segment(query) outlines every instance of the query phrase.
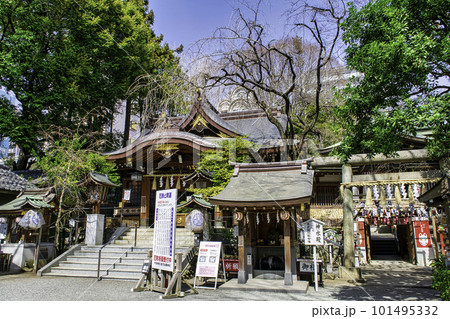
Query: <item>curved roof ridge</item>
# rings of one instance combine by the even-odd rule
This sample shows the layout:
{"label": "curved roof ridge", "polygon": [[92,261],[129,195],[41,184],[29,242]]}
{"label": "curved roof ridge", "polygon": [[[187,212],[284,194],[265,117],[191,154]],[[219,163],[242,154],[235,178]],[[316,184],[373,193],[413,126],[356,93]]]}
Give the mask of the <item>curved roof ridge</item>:
{"label": "curved roof ridge", "polygon": [[159,139],[181,138],[182,139],[189,140],[201,146],[212,148],[216,148],[217,144],[214,143],[196,135],[188,132],[175,131],[171,131],[167,131],[157,132],[153,132],[138,139],[129,145],[115,151],[104,153],[104,155],[108,156],[120,154],[131,151],[139,146],[144,143]]}
{"label": "curved roof ridge", "polygon": [[[220,116],[214,109],[211,103],[205,98],[206,103],[202,100],[198,100],[194,102],[193,106],[188,114],[177,124],[180,129],[184,129],[190,122],[194,120],[195,115],[199,113],[205,117],[210,120],[209,123],[228,134],[230,133],[237,136],[239,135],[241,136],[245,135],[240,132],[233,126],[223,119]],[[205,104],[210,106],[212,107],[206,107]]]}

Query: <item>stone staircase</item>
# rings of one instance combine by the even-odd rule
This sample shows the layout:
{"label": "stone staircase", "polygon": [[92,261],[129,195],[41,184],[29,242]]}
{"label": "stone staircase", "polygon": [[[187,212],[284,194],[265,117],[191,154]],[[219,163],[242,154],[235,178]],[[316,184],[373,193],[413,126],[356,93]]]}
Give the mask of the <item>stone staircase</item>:
{"label": "stone staircase", "polygon": [[[136,247],[153,247],[154,228],[141,227],[137,229],[137,236]],[[194,234],[189,229],[185,228],[176,228],[176,233],[175,237],[176,241],[176,247],[189,247],[194,246]],[[130,229],[129,231],[114,241],[114,245],[126,245],[130,246],[134,245],[135,229]]]}
{"label": "stone staircase", "polygon": [[[141,276],[141,271],[143,263],[147,259],[148,251],[152,249],[153,243],[153,229],[147,228],[138,228],[138,237],[136,247],[133,247],[135,230],[133,229],[121,236],[111,244],[103,248],[101,255],[101,265],[100,272],[102,279],[129,280],[139,280]],[[98,252],[101,246],[95,246],[77,245],[70,250],[53,261],[40,270],[38,274],[44,276],[56,276],[77,277],[96,278],[98,266]],[[194,234],[186,229],[180,228],[176,230],[176,253],[183,253],[183,260],[190,254],[194,244]]]}
{"label": "stone staircase", "polygon": [[394,236],[388,236],[378,237],[373,236],[371,240],[372,259],[378,259],[398,257],[399,253],[396,242]]}

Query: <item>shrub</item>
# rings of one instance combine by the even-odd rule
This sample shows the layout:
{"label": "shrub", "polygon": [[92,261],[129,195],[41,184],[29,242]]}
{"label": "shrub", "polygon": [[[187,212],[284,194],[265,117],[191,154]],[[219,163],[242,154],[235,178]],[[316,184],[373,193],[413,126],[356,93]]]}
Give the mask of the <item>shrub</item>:
{"label": "shrub", "polygon": [[433,273],[433,282],[432,287],[437,290],[441,293],[441,297],[443,300],[450,301],[450,267],[445,265],[445,255],[441,255],[432,263]]}

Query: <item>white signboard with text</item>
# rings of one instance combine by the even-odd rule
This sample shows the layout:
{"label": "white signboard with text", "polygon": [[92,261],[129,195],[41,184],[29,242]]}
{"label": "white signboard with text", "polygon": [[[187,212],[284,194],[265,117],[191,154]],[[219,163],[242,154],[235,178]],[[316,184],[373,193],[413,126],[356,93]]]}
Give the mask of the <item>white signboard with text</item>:
{"label": "white signboard with text", "polygon": [[177,189],[171,189],[167,190],[156,191],[155,217],[154,228],[153,255],[152,268],[173,272],[174,266],[175,244],[176,213],[177,203]]}
{"label": "white signboard with text", "polygon": [[315,281],[315,291],[318,291],[318,282],[317,273],[318,271],[316,245],[324,245],[324,240],[323,227],[324,223],[313,218],[309,219],[301,224],[300,238],[303,240],[305,245],[313,246],[313,269]]}
{"label": "white signboard with text", "polygon": [[202,241],[199,248],[198,259],[196,270],[196,277],[217,277],[220,257],[221,247],[221,242],[212,242]]}
{"label": "white signboard with text", "polygon": [[301,231],[300,235],[302,240],[303,240],[305,245],[323,245],[324,243],[323,228],[324,223],[314,219],[312,218],[307,221],[302,223],[301,226]]}

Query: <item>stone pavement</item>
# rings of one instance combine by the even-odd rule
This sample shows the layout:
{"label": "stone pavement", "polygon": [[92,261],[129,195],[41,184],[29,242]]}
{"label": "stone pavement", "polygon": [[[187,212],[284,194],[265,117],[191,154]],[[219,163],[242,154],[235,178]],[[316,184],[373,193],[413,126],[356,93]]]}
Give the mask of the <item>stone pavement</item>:
{"label": "stone pavement", "polygon": [[[320,301],[392,301],[396,300],[407,301],[436,301],[441,300],[438,292],[431,288],[432,278],[430,269],[413,265],[402,261],[380,260],[362,268],[363,276],[366,281],[362,283],[351,282],[341,279],[324,279],[324,286],[315,291],[313,286],[309,287],[306,293],[294,289],[290,291],[277,291],[273,280],[266,283],[274,289],[266,290],[221,289],[220,284],[217,290],[205,289],[198,289],[199,293],[171,300],[182,301]],[[133,281],[113,281],[103,280],[98,282],[94,279],[59,277],[39,277],[32,273],[23,273],[21,274],[0,276],[0,301],[26,301],[30,300],[45,301],[155,301],[160,300],[161,293],[148,291],[136,292],[130,292],[137,283]]]}

